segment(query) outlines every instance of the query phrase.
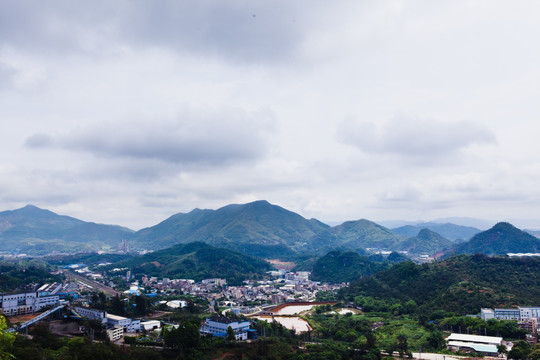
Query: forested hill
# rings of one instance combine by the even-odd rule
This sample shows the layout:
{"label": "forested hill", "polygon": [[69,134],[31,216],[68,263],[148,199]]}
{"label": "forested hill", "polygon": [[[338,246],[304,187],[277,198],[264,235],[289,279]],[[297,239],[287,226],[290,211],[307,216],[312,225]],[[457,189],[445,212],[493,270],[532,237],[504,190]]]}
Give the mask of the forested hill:
{"label": "forested hill", "polygon": [[440,309],[461,314],[477,314],[482,307],[491,307],[540,306],[540,258],[536,257],[511,258],[505,257],[492,257],[479,254],[475,255],[461,255],[442,261],[421,265],[417,265],[411,262],[403,262],[370,277],[360,279],[340,294],[347,299],[358,297],[368,297],[390,302],[406,302],[413,299],[419,306],[421,311],[431,311]]}
{"label": "forested hill", "polygon": [[318,259],[313,266],[311,277],[312,280],[333,283],[349,282],[357,280],[362,277],[371,275],[389,268],[393,265],[392,259],[401,260],[405,258],[396,252],[389,259],[382,259],[382,261],[374,261],[366,256],[362,256],[356,252],[350,251],[345,252],[337,251],[331,251],[324,256]]}
{"label": "forested hill", "polygon": [[481,253],[489,255],[505,255],[508,253],[540,253],[540,239],[521,230],[508,223],[502,222],[497,224],[490,229],[475,235],[470,241],[458,245],[454,248],[454,252],[458,254],[466,254]]}
{"label": "forested hill", "polygon": [[243,280],[261,278],[265,272],[271,270],[271,265],[265,261],[241,254],[235,251],[221,248],[217,248],[201,242],[195,242],[186,244],[180,244],[176,246],[118,262],[108,268],[127,268],[132,269],[133,274],[141,273],[162,278],[184,278],[199,281],[206,278],[226,278],[229,284],[240,284]]}
{"label": "forested hill", "polygon": [[433,231],[426,228],[421,230],[417,235],[408,239],[401,244],[401,248],[411,254],[426,254],[430,255],[439,252],[452,246],[453,244],[451,241],[443,237],[437,233]]}

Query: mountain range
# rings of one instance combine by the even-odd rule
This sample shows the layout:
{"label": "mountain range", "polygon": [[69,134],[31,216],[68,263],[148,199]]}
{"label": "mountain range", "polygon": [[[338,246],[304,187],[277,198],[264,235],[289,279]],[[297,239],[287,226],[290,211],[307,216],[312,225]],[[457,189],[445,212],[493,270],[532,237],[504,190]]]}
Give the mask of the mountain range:
{"label": "mountain range", "polygon": [[[90,223],[29,205],[20,209],[0,212],[0,252],[5,253],[15,251],[36,255],[98,251],[114,252],[124,239],[132,250],[148,250],[152,251],[169,248],[175,245],[196,242],[203,242],[213,246],[236,250],[248,255],[266,258],[294,259],[300,254],[312,254],[321,256],[332,250],[364,252],[368,249],[395,251],[406,251],[410,254],[430,255],[443,251],[448,254],[481,252],[488,254],[500,254],[510,252],[534,252],[540,249],[539,239],[510,225],[497,225],[492,229],[482,232],[475,228],[446,223],[424,223],[397,228],[392,230],[366,219],[350,221],[331,227],[315,219],[307,219],[295,213],[264,201],[256,201],[251,203],[228,205],[216,210],[207,210],[196,209],[188,213],[178,213],[154,226],[135,231],[119,226]],[[466,240],[472,234],[470,241],[459,244],[460,239]]]}

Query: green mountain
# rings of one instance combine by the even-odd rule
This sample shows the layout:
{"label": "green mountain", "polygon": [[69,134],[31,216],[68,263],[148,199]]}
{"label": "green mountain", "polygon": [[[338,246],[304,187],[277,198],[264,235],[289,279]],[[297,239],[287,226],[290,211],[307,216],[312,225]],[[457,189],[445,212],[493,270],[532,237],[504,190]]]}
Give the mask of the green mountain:
{"label": "green mountain", "polygon": [[29,205],[20,209],[0,212],[0,251],[6,252],[17,251],[34,255],[38,255],[55,252],[69,252],[96,251],[109,248],[116,249],[122,240],[130,237],[134,232],[124,227],[86,222],[67,216],[58,215],[50,211]]}
{"label": "green mountain", "polygon": [[428,229],[422,229],[417,235],[408,239],[400,244],[401,250],[406,251],[411,254],[422,254],[431,255],[439,252],[452,246],[453,244],[451,241],[443,237],[437,233]]}
{"label": "green mountain", "polygon": [[463,241],[469,239],[482,231],[473,227],[457,225],[450,223],[444,223],[444,224],[432,222],[426,222],[413,225],[407,225],[392,229],[395,234],[402,235],[409,237],[414,237],[418,235],[422,229],[428,229],[439,234],[446,239],[453,241],[461,240]]}
{"label": "green mountain", "polygon": [[138,231],[133,238],[130,245],[139,248],[166,248],[175,244],[201,241],[215,246],[233,249],[246,253],[266,257],[280,256],[295,254],[292,250],[297,248],[317,233],[328,228],[328,226],[314,219],[308,220],[295,213],[264,201],[258,201],[241,205],[229,205],[216,210],[204,210],[196,209],[186,214],[182,213],[174,215],[155,226]]}
{"label": "green mountain", "polygon": [[241,284],[243,280],[260,278],[273,267],[265,261],[227,249],[214,247],[201,242],[194,242],[186,244],[179,244],[170,248],[164,249],[115,263],[107,268],[131,268],[133,274],[144,274],[159,277],[192,279],[198,281],[208,278],[226,278],[230,285],[236,285]]}
{"label": "green mountain", "polygon": [[371,248],[384,249],[398,249],[401,242],[405,240],[405,237],[395,234],[390,230],[373,222],[363,219],[355,221],[349,221],[342,224],[325,230],[313,236],[305,245],[305,249],[320,253],[324,253],[330,250],[336,249],[341,250],[351,250]]}
{"label": "green mountain", "polygon": [[377,262],[371,261],[367,256],[362,256],[356,252],[350,251],[345,252],[337,251],[331,251],[324,256],[318,259],[313,266],[311,276],[311,280],[332,283],[350,282],[386,269],[391,266],[389,262]]}
{"label": "green mountain", "polygon": [[540,253],[540,239],[521,230],[508,223],[502,222],[497,224],[490,229],[475,235],[472,239],[465,243],[459,244],[454,247],[451,252],[459,254],[469,254],[480,253],[488,255],[504,255],[508,253]]}
{"label": "green mountain", "polygon": [[447,260],[420,265],[409,262],[400,263],[385,271],[380,272],[370,277],[363,278],[351,284],[349,288],[343,290],[341,295],[348,299],[356,298],[360,302],[362,297],[369,297],[389,302],[406,302],[413,299],[419,306],[419,312],[427,313],[440,309],[461,314],[477,314],[482,307],[503,307],[529,306],[540,303],[540,257],[509,258],[505,257],[491,257],[478,254],[476,255],[460,255]]}

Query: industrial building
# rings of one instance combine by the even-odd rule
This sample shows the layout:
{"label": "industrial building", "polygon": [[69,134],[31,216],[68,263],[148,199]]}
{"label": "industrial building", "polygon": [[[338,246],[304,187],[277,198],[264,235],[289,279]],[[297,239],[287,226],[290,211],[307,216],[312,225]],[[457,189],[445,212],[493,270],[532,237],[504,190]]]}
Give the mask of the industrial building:
{"label": "industrial building", "polygon": [[59,297],[56,293],[61,289],[61,284],[54,283],[52,284],[46,284],[41,287],[35,292],[29,292],[13,294],[0,294],[0,313],[6,316],[11,316],[34,313],[40,311],[44,308],[57,305],[59,302]]}
{"label": "industrial building", "polygon": [[498,346],[502,344],[503,339],[500,337],[483,336],[453,333],[446,339],[448,350],[455,351],[472,351],[490,356],[498,356]]}

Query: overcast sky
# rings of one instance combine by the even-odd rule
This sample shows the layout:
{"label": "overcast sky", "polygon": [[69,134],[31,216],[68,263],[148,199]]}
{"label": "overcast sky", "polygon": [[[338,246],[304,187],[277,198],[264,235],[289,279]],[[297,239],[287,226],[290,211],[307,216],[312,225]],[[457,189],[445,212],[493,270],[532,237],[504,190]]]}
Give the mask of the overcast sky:
{"label": "overcast sky", "polygon": [[289,1],[211,1],[83,1],[0,0],[0,210],[14,209],[30,204],[89,221],[127,226],[135,230],[155,224],[175,213],[264,199],[305,216],[327,221],[404,219],[412,220],[462,216],[496,220],[525,219],[516,225],[540,227],[540,1]]}

